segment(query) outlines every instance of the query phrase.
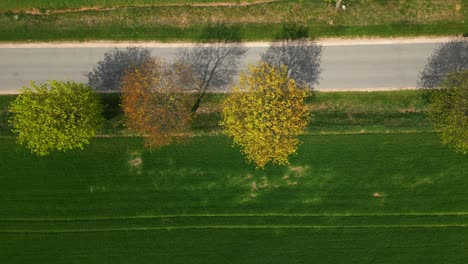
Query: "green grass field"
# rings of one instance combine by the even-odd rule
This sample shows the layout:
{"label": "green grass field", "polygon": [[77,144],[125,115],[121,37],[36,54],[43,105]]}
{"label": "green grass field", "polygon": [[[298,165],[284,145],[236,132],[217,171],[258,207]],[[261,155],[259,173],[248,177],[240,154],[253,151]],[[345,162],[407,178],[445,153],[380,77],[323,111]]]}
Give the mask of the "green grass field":
{"label": "green grass field", "polygon": [[[365,0],[353,1],[345,12],[336,13],[333,7],[320,0],[302,1],[291,0],[257,4],[248,6],[238,5],[233,0],[234,6],[140,6],[151,2],[144,0],[127,1],[123,0],[105,1],[100,0],[80,1],[8,1],[0,3],[0,41],[52,41],[122,40],[195,41],[209,41],[214,31],[211,25],[220,23],[231,29],[226,34],[230,35],[235,34],[241,41],[272,40],[280,33],[284,25],[293,24],[307,26],[310,37],[345,37],[378,36],[385,37],[439,35],[450,36],[466,33],[466,27],[463,21],[465,11],[461,0],[393,1],[369,1]],[[187,1],[165,0],[157,3],[162,4],[179,2],[190,3],[209,2],[213,1]],[[117,7],[103,10],[88,10],[96,7]],[[75,9],[84,8],[84,11],[69,11]]]}
{"label": "green grass field", "polygon": [[[22,146],[15,144],[6,124],[8,104],[15,96],[0,96],[0,206],[0,263],[304,263],[464,263],[468,257],[468,177],[468,160],[466,155],[457,154],[441,144],[438,136],[424,118],[425,109],[416,91],[393,92],[319,93],[309,101],[314,120],[306,135],[300,136],[303,143],[289,166],[268,166],[264,171],[247,164],[237,148],[232,147],[229,139],[218,133],[219,107],[225,95],[212,93],[203,107],[205,113],[198,116],[200,123],[194,129],[197,135],[186,142],[155,150],[144,150],[141,137],[97,137],[83,150],[52,154],[42,158],[32,155]],[[102,133],[106,135],[125,134],[122,126],[118,94],[103,95],[107,123]]]}
{"label": "green grass field", "polygon": [[[6,203],[2,205],[1,218],[66,218],[180,214],[229,213],[316,213],[336,214],[355,213],[361,214],[400,213],[467,212],[468,205],[465,193],[468,164],[465,156],[456,154],[442,146],[435,133],[415,133],[409,134],[319,135],[304,136],[302,145],[297,156],[293,157],[291,167],[274,166],[264,170],[255,170],[252,165],[247,165],[237,149],[230,147],[230,141],[223,136],[196,136],[190,143],[178,145],[151,152],[143,151],[140,138],[97,138],[83,151],[75,151],[63,154],[57,153],[45,158],[35,157],[9,138],[2,139],[1,149],[2,193]],[[376,192],[382,193],[382,200],[371,196]],[[251,186],[255,181],[257,191]]]}
{"label": "green grass field", "polygon": [[341,263],[419,263],[423,262],[462,263],[467,257],[468,233],[467,158],[443,147],[435,133],[413,133],[409,134],[313,135],[302,136],[303,144],[289,166],[273,166],[261,171],[245,164],[243,158],[224,136],[197,136],[188,143],[150,152],[142,149],[141,138],[97,138],[83,151],[53,154],[45,159],[33,156],[8,138],[0,139],[1,198],[0,203],[0,263],[10,263],[100,263],[303,263],[312,262]]}
{"label": "green grass field", "polygon": [[[444,263],[463,264],[466,260],[466,245],[467,229],[459,227],[449,228],[388,228],[368,229],[364,228],[348,229],[290,229],[286,230],[268,229],[199,229],[177,230],[157,230],[130,232],[79,233],[51,234],[2,234],[3,242],[0,254],[6,257],[7,263],[161,263],[198,263],[202,264],[237,263],[356,263],[360,264],[371,263]],[[56,254],[43,254],[46,252],[53,252]]]}

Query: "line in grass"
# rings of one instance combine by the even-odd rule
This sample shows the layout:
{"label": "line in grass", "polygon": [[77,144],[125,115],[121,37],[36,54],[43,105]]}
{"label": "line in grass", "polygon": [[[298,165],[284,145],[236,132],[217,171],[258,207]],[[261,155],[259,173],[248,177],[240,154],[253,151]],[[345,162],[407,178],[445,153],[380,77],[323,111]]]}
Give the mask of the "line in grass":
{"label": "line in grass", "polygon": [[81,218],[32,218],[24,219],[18,218],[0,219],[0,222],[61,222],[84,221],[94,221],[117,220],[146,219],[176,218],[192,218],[229,217],[383,217],[402,216],[400,217],[409,216],[426,216],[430,217],[435,216],[467,216],[468,212],[435,212],[433,213],[392,213],[370,214],[361,214],[357,213],[351,214],[290,214],[278,213],[256,214],[240,214],[236,213],[230,214],[196,214],[174,215],[148,215],[136,216],[114,217],[103,217]]}
{"label": "line in grass", "polygon": [[[424,134],[422,133],[430,134],[434,134],[438,132],[434,131],[390,131],[386,132],[376,131],[365,131],[367,132],[353,131],[336,132],[334,131],[319,131],[315,132],[306,132],[300,135],[311,135],[315,136],[326,135],[361,135],[370,134],[377,135],[382,134],[380,135],[395,134]],[[96,135],[95,138],[144,138],[144,136],[128,135]],[[214,136],[225,135],[221,132],[213,131],[215,132],[201,132],[193,133],[192,137],[209,136]],[[13,139],[16,137],[12,135],[0,135],[0,139]]]}
{"label": "line in grass", "polygon": [[361,225],[343,226],[321,225],[311,225],[307,226],[303,225],[228,225],[206,226],[177,226],[155,227],[146,227],[124,228],[87,229],[71,230],[72,229],[56,230],[0,230],[0,233],[5,234],[9,234],[28,233],[35,234],[39,233],[43,234],[52,233],[85,233],[108,232],[117,232],[140,231],[165,230],[170,231],[170,230],[191,229],[380,229],[378,228],[384,229],[393,228],[397,229],[412,228],[453,228],[468,227],[468,224],[442,224],[440,225]]}

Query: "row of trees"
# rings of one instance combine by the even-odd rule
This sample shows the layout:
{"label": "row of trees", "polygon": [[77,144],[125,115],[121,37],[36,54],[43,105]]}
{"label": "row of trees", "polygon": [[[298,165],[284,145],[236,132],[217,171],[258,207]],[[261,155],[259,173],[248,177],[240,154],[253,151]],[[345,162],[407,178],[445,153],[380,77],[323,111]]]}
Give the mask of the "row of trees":
{"label": "row of trees", "polygon": [[[128,129],[145,136],[145,144],[149,147],[160,147],[187,136],[194,115],[207,92],[214,87],[229,84],[245,51],[239,44],[220,43],[216,45],[200,46],[192,51],[184,50],[175,62],[169,63],[157,58],[151,58],[145,49],[130,48],[124,51],[114,50],[106,54],[105,58],[90,75],[90,85],[102,87],[116,87],[122,91],[122,107]],[[304,40],[291,40],[273,44],[262,57],[262,61],[249,68],[249,72],[240,76],[240,84],[232,88],[223,106],[223,118],[221,123],[227,135],[231,137],[248,159],[258,167],[263,167],[268,163],[286,164],[300,143],[296,136],[303,132],[309,121],[309,115],[305,105],[305,99],[312,84],[317,84],[320,67],[320,46]],[[53,82],[24,89],[11,106],[13,131],[18,134],[18,140],[36,154],[45,155],[52,150],[64,150],[83,147],[98,131],[102,120],[99,100],[90,87],[70,82]],[[457,39],[437,49],[422,72],[419,85],[428,105],[428,115],[442,135],[443,141],[458,151],[466,153],[467,147],[468,101],[467,44],[465,39]],[[449,61],[447,52],[455,54]]]}
{"label": "row of trees", "polygon": [[[202,103],[207,93],[217,88],[230,85],[246,49],[237,43],[220,42],[211,45],[201,44],[191,49],[182,49],[174,61],[168,62],[158,58],[152,58],[148,49],[139,48],[115,49],[105,54],[104,58],[93,71],[88,74],[89,86],[98,91],[120,91],[122,95],[122,107],[125,119],[126,127],[132,131],[145,136],[145,146],[150,147],[162,147],[187,136],[195,113]],[[234,139],[234,143],[240,146],[247,158],[259,167],[263,167],[269,162],[281,164],[287,163],[288,156],[296,151],[299,142],[296,137],[307,126],[308,114],[305,107],[305,98],[312,85],[317,83],[320,71],[321,47],[314,42],[303,39],[293,40],[289,40],[275,43],[262,55],[262,62],[250,67],[249,72],[241,75],[241,84],[235,87],[223,106],[223,126],[227,134]],[[68,82],[53,82],[41,86],[42,98],[36,85],[32,84],[32,88],[24,89],[11,108],[13,115],[11,121],[20,143],[25,144],[33,152],[40,155],[46,155],[53,150],[64,150],[83,147],[98,130],[102,120],[100,107],[95,95],[88,86]],[[53,101],[67,99],[48,95],[57,95],[74,90],[76,103],[66,100],[57,105]],[[36,100],[36,108],[30,109],[31,104],[23,99]],[[81,100],[93,93],[93,100]],[[96,105],[83,111],[88,104]],[[86,134],[77,128],[85,129],[90,133]],[[51,126],[50,119],[55,120]],[[83,106],[78,108],[74,104]]]}

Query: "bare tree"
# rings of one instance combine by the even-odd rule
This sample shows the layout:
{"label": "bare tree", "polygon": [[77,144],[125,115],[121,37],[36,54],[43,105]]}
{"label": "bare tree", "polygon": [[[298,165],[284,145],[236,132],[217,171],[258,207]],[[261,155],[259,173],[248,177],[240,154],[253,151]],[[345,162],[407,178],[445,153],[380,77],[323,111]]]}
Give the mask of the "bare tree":
{"label": "bare tree", "polygon": [[418,87],[423,90],[432,90],[438,88],[449,73],[463,71],[468,69],[468,38],[464,38],[457,38],[447,43],[440,45],[433,53],[429,59],[424,69],[420,74],[420,79],[418,83]]}
{"label": "bare tree", "polygon": [[97,66],[85,76],[88,77],[88,85],[98,91],[121,91],[121,79],[125,72],[130,67],[138,67],[151,59],[151,52],[148,48],[129,47],[123,50],[116,48],[105,53],[103,60],[99,61]]}
{"label": "bare tree", "polygon": [[287,68],[288,77],[293,79],[300,83],[305,83],[311,86],[319,83],[319,75],[321,71],[320,67],[322,47],[314,41],[309,41],[306,39],[300,39],[296,40],[293,39],[281,40],[272,43],[265,53],[262,54],[261,59],[265,62],[273,66],[279,67],[284,64]]}
{"label": "bare tree", "polygon": [[179,50],[179,54],[176,62],[184,65],[188,65],[193,72],[197,79],[193,79],[190,86],[193,91],[197,93],[195,101],[192,110],[194,112],[198,109],[207,92],[211,90],[229,85],[232,81],[233,77],[237,72],[240,60],[248,50],[238,43],[228,43],[223,41],[222,42],[207,44],[198,44],[196,47],[188,49],[187,48]]}

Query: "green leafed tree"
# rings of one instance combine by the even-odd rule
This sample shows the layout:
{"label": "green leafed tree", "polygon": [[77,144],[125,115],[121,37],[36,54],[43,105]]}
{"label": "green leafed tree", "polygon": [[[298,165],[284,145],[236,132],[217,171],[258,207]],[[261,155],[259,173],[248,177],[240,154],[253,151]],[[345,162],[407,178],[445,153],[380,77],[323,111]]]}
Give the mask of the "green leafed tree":
{"label": "green leafed tree", "polygon": [[428,107],[428,116],[436,129],[440,134],[443,143],[446,144],[458,152],[464,153],[468,153],[468,70],[457,72],[449,74],[438,90],[432,91]]}
{"label": "green leafed tree", "polygon": [[223,110],[223,119],[221,123],[227,135],[233,138],[234,144],[239,146],[249,161],[254,162],[258,168],[262,168],[269,162],[276,164],[288,164],[288,157],[296,152],[300,142],[297,136],[305,131],[310,116],[305,101],[307,93],[295,80],[288,78],[286,66],[277,67],[262,63],[257,66],[250,68],[249,75],[241,74],[240,85],[235,87],[224,103]]}
{"label": "green leafed tree", "polygon": [[23,144],[34,153],[41,156],[46,155],[55,150],[64,151],[77,148],[83,148],[97,132],[99,130],[103,120],[102,115],[102,108],[98,96],[94,93],[90,87],[80,83],[68,82],[51,81],[42,85],[37,85],[31,81],[31,88],[23,88],[18,96],[11,104],[9,109],[12,115],[9,121],[13,127],[12,131],[17,134],[17,139],[18,143]]}

